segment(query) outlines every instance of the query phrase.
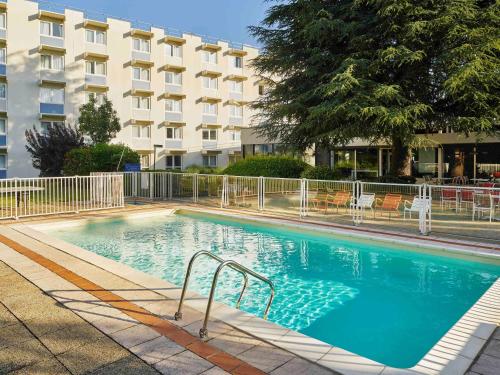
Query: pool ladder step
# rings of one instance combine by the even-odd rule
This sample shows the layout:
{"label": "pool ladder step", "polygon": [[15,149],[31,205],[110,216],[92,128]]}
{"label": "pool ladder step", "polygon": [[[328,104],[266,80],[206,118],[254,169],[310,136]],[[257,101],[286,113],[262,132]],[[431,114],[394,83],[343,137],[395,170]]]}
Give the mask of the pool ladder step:
{"label": "pool ladder step", "polygon": [[248,275],[252,276],[257,279],[267,284],[270,288],[270,296],[263,317],[266,320],[274,297],[275,291],[274,285],[269,279],[246,267],[232,260],[225,260],[210,252],[206,251],[199,251],[192,256],[187,269],[181,296],[178,309],[174,316],[175,320],[182,320],[182,308],[186,293],[193,265],[196,259],[202,256],[205,256],[213,259],[220,263],[214,274],[204,319],[203,325],[199,332],[200,337],[204,338],[208,336],[208,332],[207,328],[212,304],[214,297],[218,279],[221,272],[225,267],[229,267],[242,275],[244,280],[242,289],[236,304],[236,308],[240,308],[241,301],[244,293],[248,285]]}

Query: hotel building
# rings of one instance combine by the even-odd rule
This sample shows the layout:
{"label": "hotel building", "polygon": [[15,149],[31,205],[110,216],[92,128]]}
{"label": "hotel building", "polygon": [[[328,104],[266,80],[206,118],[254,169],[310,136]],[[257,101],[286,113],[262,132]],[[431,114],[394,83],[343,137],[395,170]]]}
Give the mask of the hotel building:
{"label": "hotel building", "polygon": [[73,9],[56,9],[48,3],[22,0],[10,0],[0,3],[0,178],[37,176],[38,172],[31,166],[31,158],[25,148],[25,131],[35,126],[43,131],[49,124],[57,122],[77,123],[79,107],[92,95],[101,101],[107,95],[117,112],[123,127],[113,142],[124,143],[141,154],[141,163],[144,168],[183,168],[194,164],[220,168],[241,156],[240,130],[250,126],[252,113],[246,104],[256,99],[261,88],[248,63],[257,56],[258,50],[252,47],[151,26],[135,24],[129,21],[95,15]]}

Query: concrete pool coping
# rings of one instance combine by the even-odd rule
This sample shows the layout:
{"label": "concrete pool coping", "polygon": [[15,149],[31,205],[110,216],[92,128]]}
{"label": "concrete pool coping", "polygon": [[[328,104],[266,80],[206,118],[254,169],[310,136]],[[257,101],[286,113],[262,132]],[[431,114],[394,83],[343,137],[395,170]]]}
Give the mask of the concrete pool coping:
{"label": "concrete pool coping", "polygon": [[[500,319],[500,278],[483,295],[469,310],[434,346],[417,365],[409,369],[400,369],[392,368],[325,343],[217,302],[213,307],[212,318],[220,320],[255,337],[322,366],[347,375],[354,374],[464,374],[497,326]],[[53,221],[41,224],[34,222],[9,226],[26,235],[137,284],[148,289],[154,290],[170,299],[178,300],[180,296],[180,288],[170,283],[144,273],[53,237],[39,231],[55,225],[70,226],[84,224],[88,218],[68,221]],[[498,253],[468,247],[461,243],[455,247],[444,247],[442,243],[430,246],[421,242],[411,244],[418,248],[426,248],[458,254],[498,258]],[[273,219],[250,216],[247,212],[246,220],[276,223],[303,230],[305,225],[310,229],[329,233],[346,235],[352,237],[363,237],[358,234],[342,232],[340,229],[318,228],[311,224],[294,224],[285,219]],[[120,217],[129,219],[170,215],[174,213],[176,209],[127,214],[120,213],[110,214],[107,218]],[[203,313],[207,299],[194,293],[190,293],[187,305]],[[184,210],[230,217],[242,220],[241,216],[208,209],[197,209],[190,207],[179,207]],[[379,237],[380,241],[409,245],[408,240],[395,238]],[[373,240],[373,234],[363,236]]]}

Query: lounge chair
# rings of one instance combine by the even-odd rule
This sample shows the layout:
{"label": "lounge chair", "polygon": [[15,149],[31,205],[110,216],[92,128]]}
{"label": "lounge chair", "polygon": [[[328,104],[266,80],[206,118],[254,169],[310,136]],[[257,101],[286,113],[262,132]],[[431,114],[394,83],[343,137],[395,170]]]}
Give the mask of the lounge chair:
{"label": "lounge chair", "polygon": [[422,207],[423,205],[425,208],[426,212],[428,212],[430,208],[430,200],[428,199],[423,199],[417,196],[415,196],[412,202],[405,200],[404,202],[403,217],[405,221],[406,219],[406,214],[408,211],[410,220],[412,217],[412,213],[417,213],[417,215],[419,214]]}
{"label": "lounge chair", "polygon": [[495,208],[494,199],[493,194],[475,193],[473,196],[472,215],[472,219],[474,222],[476,214],[478,219],[482,218],[482,214],[487,214],[489,217],[489,221],[492,222]]}
{"label": "lounge chair", "polygon": [[445,209],[447,205],[452,209],[452,205],[455,206],[456,211],[459,211],[459,203],[460,191],[459,189],[455,187],[451,188],[444,188],[444,186],[441,190],[441,210]]}
{"label": "lounge chair", "polygon": [[391,218],[391,214],[395,214],[399,216],[399,207],[401,203],[402,199],[402,194],[392,194],[390,193],[385,195],[384,199],[377,198],[375,208],[381,211],[381,215],[384,211],[385,212],[389,213],[389,219]]}
{"label": "lounge chair", "polygon": [[332,205],[336,207],[337,208],[337,212],[339,211],[339,207],[345,207],[347,211],[347,206],[351,198],[351,192],[339,191],[333,195],[329,194],[327,194],[325,201],[325,214],[326,214],[329,206]]}
{"label": "lounge chair", "polygon": [[364,213],[366,209],[370,209],[373,215],[373,217],[375,217],[375,213],[373,209],[373,207],[375,200],[375,193],[362,193],[356,200],[352,199],[350,205],[350,211],[352,215],[352,209],[360,209],[362,217],[364,216]]}

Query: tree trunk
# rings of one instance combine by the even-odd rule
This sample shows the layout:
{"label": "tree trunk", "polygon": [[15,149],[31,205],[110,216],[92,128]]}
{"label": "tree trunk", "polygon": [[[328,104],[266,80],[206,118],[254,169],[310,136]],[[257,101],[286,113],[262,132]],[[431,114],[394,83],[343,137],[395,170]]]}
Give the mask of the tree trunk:
{"label": "tree trunk", "polygon": [[391,174],[397,176],[411,176],[411,159],[410,148],[404,143],[402,139],[396,136],[392,136],[392,149],[391,170]]}

